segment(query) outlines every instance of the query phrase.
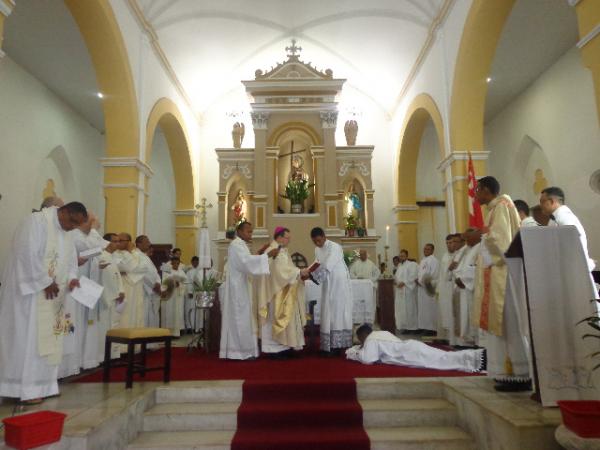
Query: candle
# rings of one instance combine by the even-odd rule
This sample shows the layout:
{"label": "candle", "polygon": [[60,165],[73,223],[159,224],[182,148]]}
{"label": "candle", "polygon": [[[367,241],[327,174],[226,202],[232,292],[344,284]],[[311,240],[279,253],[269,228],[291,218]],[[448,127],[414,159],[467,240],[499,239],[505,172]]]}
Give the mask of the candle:
{"label": "candle", "polygon": [[389,232],[390,226],[388,225],[386,225],[386,241],[385,245],[388,246],[389,246]]}

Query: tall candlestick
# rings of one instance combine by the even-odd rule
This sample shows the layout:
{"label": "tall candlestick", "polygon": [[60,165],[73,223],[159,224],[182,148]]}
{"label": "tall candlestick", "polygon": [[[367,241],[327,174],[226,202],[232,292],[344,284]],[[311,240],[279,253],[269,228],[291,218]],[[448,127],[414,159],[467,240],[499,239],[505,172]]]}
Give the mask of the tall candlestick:
{"label": "tall candlestick", "polygon": [[390,226],[388,225],[386,225],[386,241],[385,245],[388,246],[389,246],[389,232]]}

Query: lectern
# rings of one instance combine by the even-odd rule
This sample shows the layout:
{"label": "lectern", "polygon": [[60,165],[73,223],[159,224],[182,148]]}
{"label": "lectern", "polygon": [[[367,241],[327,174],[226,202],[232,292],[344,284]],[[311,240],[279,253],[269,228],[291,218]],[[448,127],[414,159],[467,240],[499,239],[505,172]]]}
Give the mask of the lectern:
{"label": "lectern", "polygon": [[555,406],[557,400],[579,400],[596,399],[600,388],[600,371],[593,372],[589,355],[600,349],[596,339],[581,339],[589,331],[585,325],[576,325],[579,321],[593,314],[599,314],[595,305],[590,300],[597,296],[577,229],[573,226],[555,227],[532,227],[522,229],[505,254],[512,283],[506,293],[513,295],[518,308],[523,312],[520,319],[528,325],[519,327],[527,333],[531,347],[531,359],[536,387],[544,406]]}
{"label": "lectern", "polygon": [[382,279],[384,278],[378,280],[378,320],[381,330],[388,331],[394,335],[396,330],[395,317],[394,292],[394,279]]}

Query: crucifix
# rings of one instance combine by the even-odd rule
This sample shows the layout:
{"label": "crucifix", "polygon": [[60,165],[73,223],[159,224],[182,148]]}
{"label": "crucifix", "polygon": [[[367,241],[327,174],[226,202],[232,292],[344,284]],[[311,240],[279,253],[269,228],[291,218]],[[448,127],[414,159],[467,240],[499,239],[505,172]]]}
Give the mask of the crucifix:
{"label": "crucifix", "polygon": [[201,223],[200,227],[203,228],[207,228],[206,217],[207,213],[207,209],[209,209],[213,207],[211,203],[207,204],[207,200],[206,198],[202,198],[200,204],[196,204],[195,207],[200,213],[199,212],[200,216]]}
{"label": "crucifix", "polygon": [[302,51],[302,47],[297,47],[296,44],[297,41],[294,39],[292,39],[291,43],[293,44],[292,45],[288,47],[285,48],[285,50],[289,52],[288,55],[288,57],[293,56],[297,56],[296,53]]}
{"label": "crucifix", "polygon": [[294,142],[292,139],[291,144],[291,148],[290,152],[279,156],[279,158],[290,156],[290,171],[293,171],[293,158],[295,154],[298,154],[306,152],[306,148],[300,150],[294,151]]}

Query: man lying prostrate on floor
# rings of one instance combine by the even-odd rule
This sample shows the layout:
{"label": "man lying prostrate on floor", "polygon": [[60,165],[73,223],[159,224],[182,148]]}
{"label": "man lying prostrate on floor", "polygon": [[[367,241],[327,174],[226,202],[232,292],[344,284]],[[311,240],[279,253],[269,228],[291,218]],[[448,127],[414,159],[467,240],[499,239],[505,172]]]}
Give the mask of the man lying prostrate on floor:
{"label": "man lying prostrate on floor", "polygon": [[371,327],[365,324],[359,327],[356,332],[360,344],[346,350],[346,358],[366,364],[380,362],[386,364],[444,370],[456,370],[468,372],[477,372],[485,370],[485,349],[454,351],[445,351],[430,346],[420,341],[412,340],[403,340],[386,331],[373,331]]}

